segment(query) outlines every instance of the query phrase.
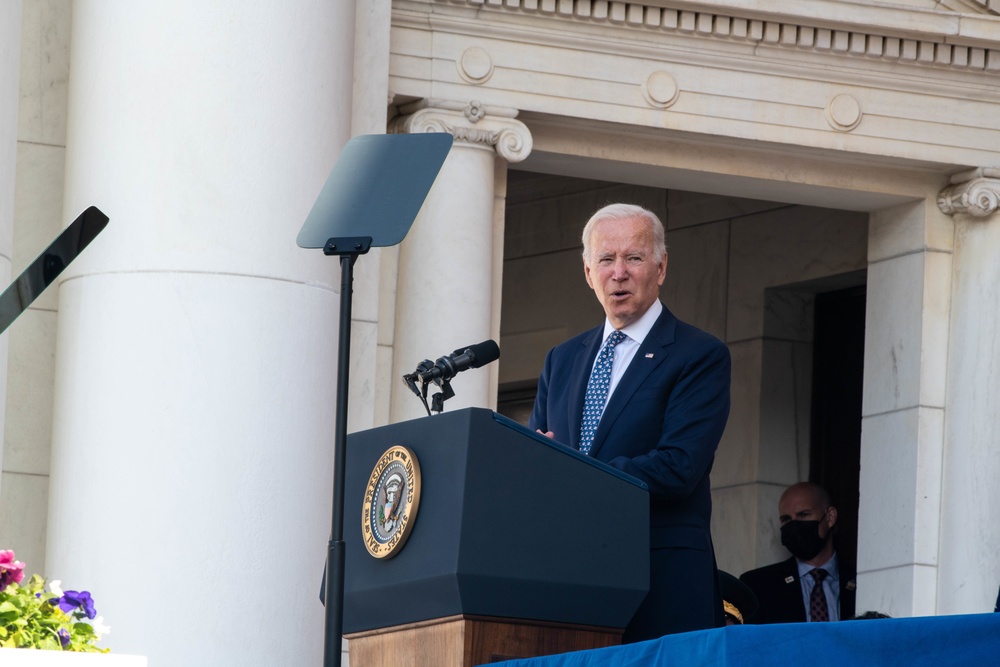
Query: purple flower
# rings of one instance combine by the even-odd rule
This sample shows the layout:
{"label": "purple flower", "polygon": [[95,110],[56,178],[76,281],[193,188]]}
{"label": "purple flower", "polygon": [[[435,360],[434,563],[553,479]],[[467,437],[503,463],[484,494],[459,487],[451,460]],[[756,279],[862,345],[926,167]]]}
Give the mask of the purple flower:
{"label": "purple flower", "polygon": [[58,602],[61,610],[68,613],[74,609],[81,608],[89,620],[96,618],[96,612],[90,592],[84,591],[79,592],[77,591],[67,590]]}
{"label": "purple flower", "polygon": [[70,636],[69,632],[65,629],[60,629],[57,633],[60,642],[63,648],[67,647],[70,642]]}
{"label": "purple flower", "polygon": [[15,553],[11,550],[0,550],[0,592],[12,583],[20,583],[24,577],[24,563],[15,560]]}

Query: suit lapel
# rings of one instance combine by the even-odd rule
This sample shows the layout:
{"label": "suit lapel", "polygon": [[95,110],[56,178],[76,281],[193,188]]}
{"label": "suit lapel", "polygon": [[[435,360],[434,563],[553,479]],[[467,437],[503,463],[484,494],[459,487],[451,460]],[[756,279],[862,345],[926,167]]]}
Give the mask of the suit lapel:
{"label": "suit lapel", "polygon": [[591,448],[590,456],[596,456],[618,418],[633,396],[657,367],[665,361],[669,353],[668,348],[674,341],[676,320],[665,306],[649,333],[633,357],[628,367],[611,396],[597,428]]}
{"label": "suit lapel", "polygon": [[784,561],[785,566],[783,576],[783,580],[779,583],[780,597],[782,604],[798,621],[803,622],[807,620],[805,605],[798,573],[798,566],[796,558],[792,557]]}

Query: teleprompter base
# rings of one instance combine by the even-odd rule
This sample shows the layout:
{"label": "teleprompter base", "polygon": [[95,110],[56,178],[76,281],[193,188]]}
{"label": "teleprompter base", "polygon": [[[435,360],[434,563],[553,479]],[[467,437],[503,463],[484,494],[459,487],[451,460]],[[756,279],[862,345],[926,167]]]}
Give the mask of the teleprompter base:
{"label": "teleprompter base", "polygon": [[622,630],[510,619],[458,615],[443,618],[345,635],[349,641],[350,667],[470,667],[519,658],[525,658],[620,645]]}

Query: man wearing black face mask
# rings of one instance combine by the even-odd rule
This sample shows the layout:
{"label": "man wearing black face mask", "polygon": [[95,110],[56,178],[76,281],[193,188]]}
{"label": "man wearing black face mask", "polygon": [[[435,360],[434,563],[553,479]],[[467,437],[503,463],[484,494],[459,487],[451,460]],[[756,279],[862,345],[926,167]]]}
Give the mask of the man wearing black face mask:
{"label": "man wearing black face mask", "polygon": [[746,572],[739,578],[756,593],[760,605],[753,623],[774,623],[832,621],[852,618],[855,610],[855,571],[847,559],[839,556],[834,549],[833,535],[837,520],[837,511],[823,488],[815,484],[804,482],[787,487],[778,502],[782,544],[793,554],[788,560]]}

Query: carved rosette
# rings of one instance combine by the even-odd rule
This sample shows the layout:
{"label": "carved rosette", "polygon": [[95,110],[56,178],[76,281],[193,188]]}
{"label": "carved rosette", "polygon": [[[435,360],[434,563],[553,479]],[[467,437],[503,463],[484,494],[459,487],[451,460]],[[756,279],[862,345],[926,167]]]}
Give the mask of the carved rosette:
{"label": "carved rosette", "polygon": [[938,197],[938,208],[947,215],[962,213],[979,218],[989,217],[1000,210],[1000,168],[980,168],[951,176],[952,185],[942,190]]}
{"label": "carved rosette", "polygon": [[410,114],[395,118],[389,131],[397,133],[445,132],[453,136],[456,143],[491,149],[509,162],[520,162],[529,155],[533,145],[530,131],[523,123],[514,119],[512,113],[502,115],[474,101],[461,108],[421,108]]}

